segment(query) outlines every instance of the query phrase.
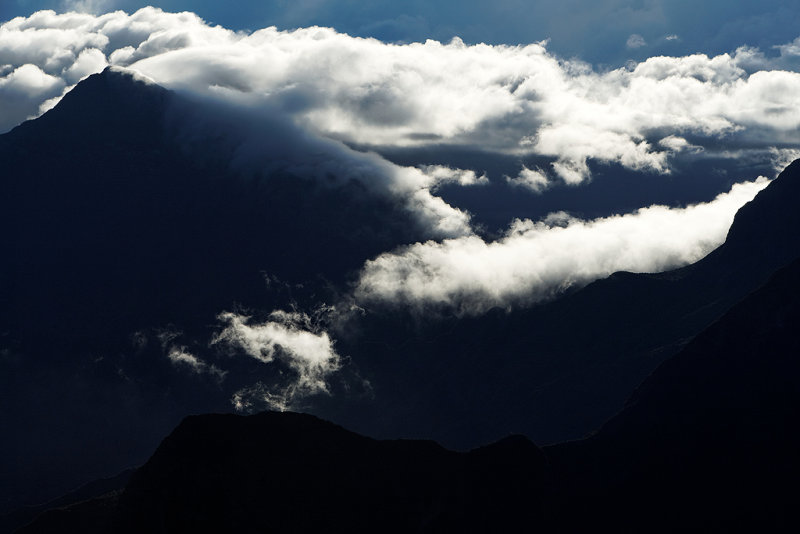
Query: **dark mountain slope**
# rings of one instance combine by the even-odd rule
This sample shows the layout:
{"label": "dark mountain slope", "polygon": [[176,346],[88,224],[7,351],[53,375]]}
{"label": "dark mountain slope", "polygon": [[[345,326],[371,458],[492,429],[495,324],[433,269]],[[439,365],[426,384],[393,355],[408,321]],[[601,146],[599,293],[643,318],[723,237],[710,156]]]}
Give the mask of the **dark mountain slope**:
{"label": "dark mountain slope", "polygon": [[[623,412],[609,421],[597,435],[585,441],[548,448],[548,454],[561,469],[567,495],[566,518],[592,517],[589,521],[578,520],[577,531],[601,521],[613,530],[757,532],[795,531],[800,523],[800,493],[796,485],[800,471],[800,426],[800,338],[797,334],[800,321],[800,259],[775,274],[765,286],[743,300],[690,343],[683,351],[660,366],[639,388]],[[583,501],[583,514],[576,514],[572,502]]]}
{"label": "dark mountain slope", "polygon": [[[245,174],[233,170],[230,157],[238,141],[216,126],[221,115],[235,127],[239,111],[211,109],[123,72],[108,70],[83,80],[54,109],[0,137],[0,248],[0,435],[0,512],[15,504],[41,502],[93,478],[107,476],[144,460],[161,437],[188,413],[227,410],[232,389],[258,380],[266,370],[256,362],[232,360],[207,349],[219,312],[236,308],[265,310],[329,298],[330,289],[366,259],[400,242],[418,238],[416,226],[405,211],[354,182],[321,186],[312,180],[282,172]],[[169,342],[184,345],[208,358],[222,358],[229,370],[225,391],[213,375],[197,375],[173,365],[166,357]]]}
{"label": "dark mountain slope", "polygon": [[[22,507],[9,514],[0,515],[0,532],[14,532],[51,510],[71,508],[77,510],[83,506],[74,506],[85,502],[96,500],[100,497],[104,497],[103,502],[116,502],[116,497],[129,481],[134,469],[128,469],[113,477],[96,480],[88,483],[71,492],[51,501],[38,505]],[[85,515],[92,516],[91,523],[96,523],[93,514],[98,510],[90,506],[92,514],[87,510]]]}
{"label": "dark mountain slope", "polygon": [[[363,408],[374,414],[371,421],[349,407],[326,415],[364,432],[379,436],[408,435],[431,436],[452,447],[468,447],[509,431],[522,432],[543,443],[579,438],[596,429],[619,410],[636,386],[660,364],[752,290],[764,283],[771,274],[800,254],[800,161],[795,161],[737,215],[725,243],[701,261],[684,268],[657,274],[617,273],[551,303],[509,313],[499,309],[482,317],[420,322],[402,313],[389,311],[373,313],[351,345],[346,338],[340,347],[358,361],[375,388],[376,403]],[[380,413],[393,413],[391,418],[380,418]]]}
{"label": "dark mountain slope", "polygon": [[[190,417],[183,422],[161,445],[146,465],[137,471],[118,501],[113,497],[47,515],[21,532],[50,532],[52,527],[62,532],[319,532],[484,532],[535,523],[541,514],[537,508],[544,472],[544,456],[530,441],[514,436],[468,453],[455,453],[427,441],[375,441],[308,415],[270,412],[247,417],[228,415]],[[111,518],[96,511],[110,508],[117,507]],[[106,525],[102,529],[89,517]]]}

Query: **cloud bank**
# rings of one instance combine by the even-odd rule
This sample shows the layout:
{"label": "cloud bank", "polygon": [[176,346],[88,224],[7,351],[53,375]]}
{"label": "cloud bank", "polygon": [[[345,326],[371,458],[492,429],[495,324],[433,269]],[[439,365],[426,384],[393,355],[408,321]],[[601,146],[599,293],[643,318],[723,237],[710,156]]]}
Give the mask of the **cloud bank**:
{"label": "cloud bank", "polygon": [[[757,50],[748,48],[717,56],[654,57],[627,67],[602,73],[576,60],[563,60],[549,53],[544,42],[518,46],[466,45],[460,41],[389,44],[373,39],[355,38],[327,28],[314,27],[282,32],[270,27],[247,34],[209,25],[192,13],[167,13],[148,7],[130,15],[120,11],[99,16],[45,11],[7,22],[0,27],[1,96],[25,100],[18,113],[4,115],[0,128],[8,129],[88,73],[102,69],[106,63],[133,68],[168,87],[235,100],[246,98],[283,111],[305,128],[329,138],[369,147],[395,146],[459,145],[510,154],[546,156],[554,160],[545,173],[573,185],[589,178],[588,160],[618,163],[631,169],[665,174],[676,151],[659,142],[665,138],[691,136],[694,144],[714,146],[719,139],[761,148],[800,142],[800,73],[770,69],[777,66]],[[796,57],[797,42],[779,48],[783,58]]]}
{"label": "cloud bank", "polygon": [[543,221],[518,220],[513,223],[505,236],[495,242],[487,242],[476,236],[415,244],[395,252],[383,254],[365,264],[355,291],[356,300],[363,305],[378,304],[403,305],[419,310],[446,309],[459,314],[480,314],[494,307],[509,308],[548,299],[575,285],[582,285],[621,270],[639,272],[658,272],[697,261],[723,242],[737,210],[770,183],[763,177],[755,181],[737,184],[711,202],[678,208],[654,205],[632,213],[588,221],[580,220],[563,213],[552,214]]}

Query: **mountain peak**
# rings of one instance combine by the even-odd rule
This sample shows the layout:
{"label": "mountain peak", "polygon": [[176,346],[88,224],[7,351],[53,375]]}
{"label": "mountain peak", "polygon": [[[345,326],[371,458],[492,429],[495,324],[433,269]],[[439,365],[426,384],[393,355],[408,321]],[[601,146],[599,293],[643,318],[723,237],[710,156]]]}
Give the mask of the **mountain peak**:
{"label": "mountain peak", "polygon": [[795,208],[800,197],[800,158],[786,167],[770,185],[758,193],[754,199],[743,206],[736,214],[727,236],[726,243],[708,258],[723,262],[742,261],[762,270],[764,279],[777,268],[787,264],[797,257],[800,250],[800,212]]}
{"label": "mountain peak", "polygon": [[111,132],[115,138],[122,132],[127,141],[139,144],[142,138],[152,137],[163,123],[166,108],[173,94],[148,78],[134,71],[117,67],[107,67],[103,72],[88,76],[67,93],[55,107],[37,119],[25,122],[13,130],[10,135],[20,137],[34,136],[39,139],[48,138],[62,139],[66,136],[93,141],[106,139]]}
{"label": "mountain peak", "polygon": [[139,113],[144,112],[143,106],[153,106],[160,107],[169,92],[149,78],[133,70],[110,66],[99,73],[91,75],[78,83],[74,89],[67,93],[53,111],[78,105],[84,107],[101,108],[95,112],[102,111],[115,111],[109,106],[127,108],[136,103]]}

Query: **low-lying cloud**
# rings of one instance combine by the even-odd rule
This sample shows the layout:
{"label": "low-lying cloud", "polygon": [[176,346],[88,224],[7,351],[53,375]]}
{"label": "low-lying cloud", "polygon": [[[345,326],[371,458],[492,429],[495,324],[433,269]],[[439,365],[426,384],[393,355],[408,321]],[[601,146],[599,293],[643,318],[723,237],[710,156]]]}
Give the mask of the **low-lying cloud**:
{"label": "low-lying cloud", "polygon": [[[284,410],[292,407],[294,403],[306,396],[328,392],[327,377],[340,368],[341,358],[335,349],[333,340],[310,316],[299,312],[273,311],[265,322],[253,322],[250,317],[230,312],[222,313],[219,318],[226,326],[214,339],[212,343],[240,350],[245,354],[265,364],[280,363],[290,371],[288,378],[282,384],[269,386],[260,383],[240,391],[234,397],[235,408],[244,410],[254,403],[266,404],[274,409]],[[261,398],[253,399],[254,395]]]}
{"label": "low-lying cloud", "polygon": [[503,238],[489,243],[476,236],[415,244],[391,253],[385,253],[365,264],[355,291],[355,298],[361,305],[382,304],[407,306],[421,311],[443,309],[460,314],[480,314],[495,306],[508,309],[552,298],[570,287],[583,285],[617,271],[658,272],[697,261],[723,242],[737,210],[770,182],[762,177],[755,181],[739,183],[710,202],[679,208],[654,205],[632,213],[587,221],[574,218],[564,213],[552,214],[542,221],[516,220]]}

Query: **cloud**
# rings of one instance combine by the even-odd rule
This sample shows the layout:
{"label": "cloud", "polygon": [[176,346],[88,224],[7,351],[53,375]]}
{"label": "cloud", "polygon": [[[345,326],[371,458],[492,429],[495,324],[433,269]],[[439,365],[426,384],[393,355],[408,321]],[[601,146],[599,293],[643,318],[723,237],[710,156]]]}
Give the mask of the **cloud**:
{"label": "cloud", "polygon": [[187,110],[175,109],[172,123],[180,142],[189,146],[208,141],[209,131],[219,152],[231,154],[231,164],[235,171],[251,174],[288,174],[316,181],[324,186],[343,185],[351,181],[358,181],[375,194],[396,202],[408,212],[418,224],[418,229],[425,237],[440,238],[472,234],[469,214],[448,204],[433,192],[445,183],[466,186],[486,185],[488,179],[473,172],[436,165],[406,167],[394,164],[375,153],[356,150],[337,140],[330,139],[298,126],[280,110],[259,102],[239,99],[234,106],[228,100],[211,95],[203,97]]}
{"label": "cloud", "polygon": [[173,346],[169,348],[167,355],[170,361],[177,366],[186,368],[196,374],[207,374],[211,375],[221,382],[224,378],[228,371],[223,371],[214,365],[206,363],[198,357],[190,353],[185,346]]}
{"label": "cloud", "polygon": [[[176,343],[174,342],[184,334],[180,331],[170,326],[156,331],[156,336],[162,349],[172,364],[179,368],[187,370],[194,374],[201,375],[208,374],[220,382],[225,378],[227,371],[223,371],[213,364],[209,364],[190,352],[185,346]],[[132,334],[132,344],[139,349],[144,348],[148,342],[148,337],[147,333],[140,331]]]}
{"label": "cloud", "polygon": [[552,185],[551,181],[547,176],[545,172],[538,168],[532,169],[523,166],[517,177],[514,178],[506,176],[506,181],[513,186],[523,187],[535,193],[540,193]]}
{"label": "cloud", "polygon": [[335,350],[333,341],[313,317],[299,312],[287,312],[278,310],[271,313],[268,320],[260,323],[252,323],[250,317],[230,312],[222,313],[218,318],[227,326],[212,340],[213,344],[226,346],[240,350],[245,354],[265,364],[281,363],[293,373],[286,383],[270,387],[261,383],[236,393],[234,403],[238,409],[246,409],[254,394],[260,395],[262,401],[275,408],[286,409],[305,396],[328,392],[326,378],[340,368],[341,358]]}
{"label": "cloud", "polygon": [[0,78],[0,117],[9,122],[20,122],[37,113],[40,105],[39,100],[45,101],[61,94],[65,86],[62,80],[48,74],[35,65],[31,64],[24,64],[12,70],[6,75]]}
{"label": "cloud", "polygon": [[765,177],[755,181],[739,183],[710,202],[679,208],[655,205],[627,214],[586,221],[561,213],[552,214],[543,221],[515,220],[503,238],[493,242],[487,242],[476,236],[415,244],[390,253],[383,254],[365,264],[355,291],[356,301],[365,306],[386,304],[408,306],[416,310],[447,309],[459,314],[480,314],[493,307],[510,308],[552,298],[570,287],[583,285],[617,271],[658,272],[697,261],[723,242],[736,211],[769,183]]}
{"label": "cloud", "polygon": [[696,152],[702,152],[704,148],[692,144],[684,138],[676,135],[670,135],[659,140],[658,144],[664,147],[675,153],[687,151]]}
{"label": "cloud", "polygon": [[630,49],[635,49],[643,47],[647,44],[645,40],[641,35],[637,34],[633,34],[628,37],[626,43],[626,47]]}
{"label": "cloud", "polygon": [[[469,214],[447,204],[435,191],[443,184],[481,185],[490,178],[479,173],[439,166],[407,167],[390,162],[379,154],[384,148],[454,146],[538,161],[537,167],[526,167],[506,182],[540,192],[558,182],[576,186],[591,178],[592,163],[609,163],[648,173],[668,174],[673,159],[687,155],[738,158],[746,151],[775,155],[800,142],[800,73],[773,69],[758,49],[742,48],[731,54],[652,57],[624,68],[600,71],[578,60],[565,60],[549,52],[544,41],[520,46],[467,44],[459,40],[394,44],[346,35],[329,28],[311,27],[284,32],[272,27],[252,32],[236,32],[206,23],[193,13],[169,13],[146,7],[130,15],[120,11],[99,16],[44,11],[0,25],[0,90],[11,96],[2,127],[9,127],[38,108],[51,106],[77,79],[108,64],[133,69],[161,84],[208,102],[221,102],[252,119],[236,121],[241,134],[234,151],[234,165],[282,170],[311,178],[361,181],[373,191],[395,199],[415,216],[429,237],[446,241],[424,243],[377,258],[365,266],[360,291],[363,298],[450,302],[462,293],[489,305],[504,305],[522,287],[520,300],[533,299],[618,269],[651,270],[690,261],[723,239],[725,222],[732,216],[734,192],[713,202],[681,210],[653,206],[625,216],[594,221],[570,220],[564,228],[526,221],[516,222],[504,239],[488,243],[473,234]],[[660,213],[689,243],[684,249],[663,238],[635,239],[634,222],[647,226]],[[563,249],[548,247],[561,239],[594,252],[583,255],[579,267],[566,267]],[[537,259],[529,277],[513,258],[504,261],[510,249],[530,259],[530,249],[553,255],[553,260]],[[479,266],[496,265],[496,278],[510,278],[491,291]],[[469,250],[482,259],[469,268],[447,263]],[[598,239],[604,247],[580,239],[618,229],[628,237]],[[688,229],[681,223],[707,208],[715,214]],[[782,57],[795,57],[794,43],[781,48]]]}
{"label": "cloud", "polygon": [[82,50],[78,55],[74,63],[67,68],[63,74],[65,82],[69,84],[74,84],[86,77],[92,74],[103,70],[108,64],[105,56],[102,51],[96,48],[88,48]]}
{"label": "cloud", "polygon": [[[724,139],[727,143],[762,148],[800,142],[799,73],[775,70],[752,71],[760,62],[753,48],[716,56],[654,57],[626,68],[600,72],[577,60],[564,60],[550,53],[543,42],[519,46],[465,45],[462,41],[389,44],[373,39],[355,38],[328,28],[312,27],[288,31],[266,28],[247,34],[209,25],[192,13],[169,13],[146,7],[130,15],[120,11],[99,16],[45,11],[7,22],[0,27],[0,64],[13,69],[33,65],[66,88],[86,73],[103,68],[104,63],[130,67],[169,87],[233,101],[243,100],[287,114],[300,127],[327,138],[380,151],[382,147],[467,146],[495,153],[553,158],[554,166],[542,170],[549,178],[577,184],[590,178],[589,161],[617,163],[631,169],[667,174],[674,153],[659,148],[658,138],[692,136],[694,143],[707,149]],[[31,92],[26,109],[32,110],[61,93]],[[795,58],[796,42],[781,47],[782,58]],[[19,114],[3,119],[0,128],[9,128],[19,121]]]}
{"label": "cloud", "polygon": [[62,7],[67,11],[72,11],[82,13],[99,13],[110,10],[116,4],[115,0],[61,0]]}

